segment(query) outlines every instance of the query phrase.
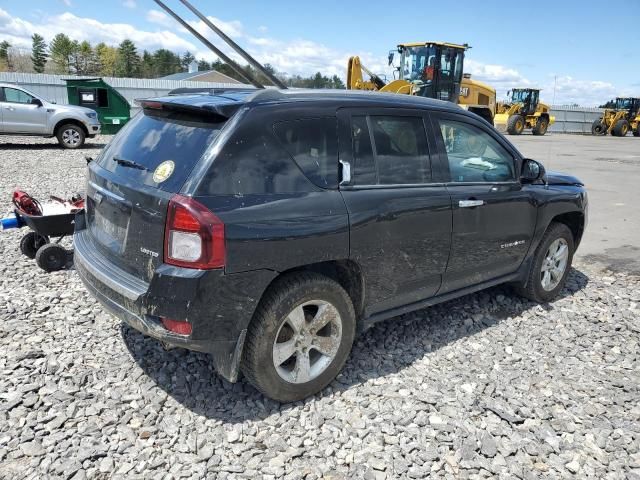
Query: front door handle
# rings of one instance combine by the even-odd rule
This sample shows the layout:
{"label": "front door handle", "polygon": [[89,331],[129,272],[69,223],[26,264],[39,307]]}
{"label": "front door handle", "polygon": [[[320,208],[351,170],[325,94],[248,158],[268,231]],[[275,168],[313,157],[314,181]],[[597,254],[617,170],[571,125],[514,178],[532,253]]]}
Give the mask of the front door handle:
{"label": "front door handle", "polygon": [[11,111],[15,111],[15,108],[13,107],[6,107],[7,110]]}
{"label": "front door handle", "polygon": [[462,208],[471,208],[480,206],[484,205],[484,201],[482,200],[460,200],[459,203],[459,207]]}

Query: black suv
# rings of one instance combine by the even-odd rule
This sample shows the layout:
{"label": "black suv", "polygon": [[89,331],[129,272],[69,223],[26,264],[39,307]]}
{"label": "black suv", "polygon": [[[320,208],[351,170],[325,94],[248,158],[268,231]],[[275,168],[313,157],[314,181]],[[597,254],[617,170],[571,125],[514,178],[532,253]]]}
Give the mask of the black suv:
{"label": "black suv", "polygon": [[167,344],[210,353],[217,372],[230,381],[236,381],[240,371],[265,395],[281,401],[296,401],[321,390],[339,373],[348,356],[356,333],[379,321],[508,281],[526,296],[541,303],[553,299],[562,289],[586,223],[587,197],[581,182],[573,177],[545,172],[541,164],[525,158],[484,120],[450,103],[416,97],[368,93],[253,90],[171,96],[142,102],[143,112],[135,117],[89,166],[86,214],[78,219],[74,238],[76,267],[87,288],[113,313],[136,329]]}

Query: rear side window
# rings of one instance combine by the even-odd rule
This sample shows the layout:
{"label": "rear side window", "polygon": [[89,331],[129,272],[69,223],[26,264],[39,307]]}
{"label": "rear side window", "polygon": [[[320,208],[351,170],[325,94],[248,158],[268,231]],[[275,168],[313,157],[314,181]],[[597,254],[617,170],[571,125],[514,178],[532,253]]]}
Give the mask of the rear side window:
{"label": "rear side window", "polygon": [[274,133],[283,146],[311,182],[322,188],[336,188],[338,183],[337,123],[336,118],[328,117],[324,118],[300,119],[301,120],[279,122],[274,125]]}
{"label": "rear side window", "polygon": [[420,184],[431,182],[432,178],[428,146],[422,117],[378,116],[353,116],[352,121],[352,145],[354,157],[354,185],[377,185]]}
{"label": "rear side window", "polygon": [[111,142],[97,161],[101,167],[122,176],[149,186],[154,186],[169,192],[178,192],[194,167],[219,134],[225,123],[211,123],[197,117],[176,113],[152,114],[145,112],[134,117]]}

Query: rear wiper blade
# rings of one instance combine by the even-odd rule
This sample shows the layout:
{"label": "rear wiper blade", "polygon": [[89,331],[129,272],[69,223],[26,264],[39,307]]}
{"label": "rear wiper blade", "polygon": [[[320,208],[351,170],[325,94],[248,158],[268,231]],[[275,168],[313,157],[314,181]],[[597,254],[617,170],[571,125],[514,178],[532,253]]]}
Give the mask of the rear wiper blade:
{"label": "rear wiper blade", "polygon": [[111,159],[122,166],[127,167],[133,168],[141,170],[148,170],[148,168],[131,160],[123,159],[115,156]]}

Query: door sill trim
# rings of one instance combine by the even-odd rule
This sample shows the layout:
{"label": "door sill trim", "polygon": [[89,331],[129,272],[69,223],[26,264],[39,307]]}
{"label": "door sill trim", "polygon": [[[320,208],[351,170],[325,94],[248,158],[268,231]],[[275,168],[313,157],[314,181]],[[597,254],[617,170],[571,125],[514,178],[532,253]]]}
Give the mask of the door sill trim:
{"label": "door sill trim", "polygon": [[393,317],[448,301],[457,298],[501,284],[521,279],[521,273],[518,269],[516,272],[474,285],[440,295],[438,295],[416,302],[377,313],[363,319],[363,330],[367,329],[376,323]]}

